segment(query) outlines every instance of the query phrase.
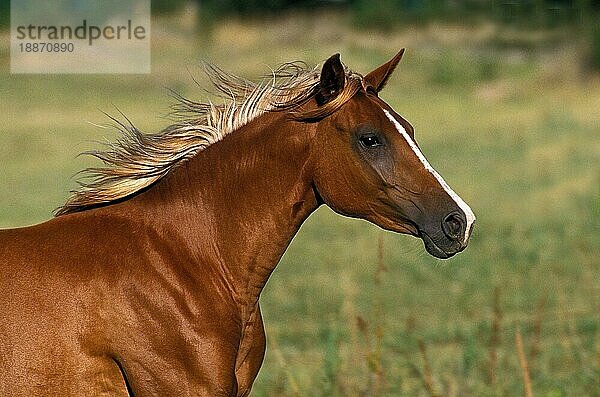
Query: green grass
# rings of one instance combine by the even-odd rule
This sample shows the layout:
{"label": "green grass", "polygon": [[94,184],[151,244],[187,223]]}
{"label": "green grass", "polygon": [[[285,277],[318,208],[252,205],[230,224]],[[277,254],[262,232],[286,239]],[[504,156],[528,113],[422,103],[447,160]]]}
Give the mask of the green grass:
{"label": "green grass", "polygon": [[[445,263],[429,257],[417,239],[384,232],[367,222],[342,218],[326,208],[319,209],[302,227],[264,291],[262,301],[268,340],[266,360],[253,390],[253,396],[344,396],[348,395],[409,396],[430,395],[424,385],[424,365],[417,341],[425,344],[435,390],[445,396],[512,396],[524,394],[514,336],[517,328],[522,330],[535,396],[600,396],[600,167],[600,82],[597,76],[580,76],[578,43],[565,43],[558,49],[529,52],[519,49],[488,47],[495,35],[493,27],[434,26],[389,34],[351,31],[344,16],[336,14],[283,16],[280,20],[232,21],[215,25],[212,37],[194,32],[189,18],[171,17],[153,21],[153,74],[146,76],[24,76],[0,74],[0,165],[0,227],[13,227],[44,221],[75,185],[72,175],[92,161],[75,155],[97,145],[92,142],[115,136],[86,122],[104,123],[100,109],[115,113],[114,104],[145,131],[165,127],[169,101],[164,86],[192,96],[201,95],[188,73],[203,81],[198,61],[205,59],[244,76],[255,77],[268,73],[268,66],[296,59],[317,63],[337,51],[353,69],[364,73],[391,57],[402,46],[409,50],[382,96],[415,125],[417,138],[429,160],[474,209],[478,219],[469,249]],[[499,291],[500,328],[498,344],[491,346],[495,288]],[[2,36],[0,67],[8,71],[7,36]],[[496,381],[492,384],[489,379],[491,350],[497,350]]]}

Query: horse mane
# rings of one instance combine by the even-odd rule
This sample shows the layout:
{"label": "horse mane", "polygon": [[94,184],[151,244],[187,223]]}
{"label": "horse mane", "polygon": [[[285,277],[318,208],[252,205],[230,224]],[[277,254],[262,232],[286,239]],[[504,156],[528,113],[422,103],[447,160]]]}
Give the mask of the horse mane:
{"label": "horse mane", "polygon": [[157,133],[142,133],[123,114],[124,122],[107,114],[120,134],[116,142],[107,144],[106,150],[94,150],[82,153],[101,159],[105,166],[87,168],[80,172],[84,177],[78,181],[79,189],[71,191],[71,195],[64,205],[55,210],[56,216],[77,212],[128,199],[147,188],[165,176],[173,169],[209,146],[266,112],[288,110],[292,119],[308,122],[318,120],[336,111],[362,87],[362,77],[346,68],[346,83],[342,92],[333,100],[318,108],[304,109],[304,105],[317,93],[321,71],[317,68],[307,68],[303,62],[289,62],[272,71],[272,75],[258,83],[230,74],[210,64],[205,65],[205,72],[216,90],[215,94],[224,101],[220,104],[215,104],[210,101],[196,102],[173,92],[176,102],[172,107],[172,115],[176,122]]}

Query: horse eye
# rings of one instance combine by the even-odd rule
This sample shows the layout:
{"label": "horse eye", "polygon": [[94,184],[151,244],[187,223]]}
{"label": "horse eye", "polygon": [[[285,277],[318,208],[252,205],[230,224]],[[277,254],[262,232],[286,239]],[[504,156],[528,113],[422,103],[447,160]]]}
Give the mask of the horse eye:
{"label": "horse eye", "polygon": [[368,135],[364,135],[359,138],[359,140],[363,147],[367,148],[371,148],[376,147],[382,145],[382,143],[380,139],[375,135],[370,134]]}

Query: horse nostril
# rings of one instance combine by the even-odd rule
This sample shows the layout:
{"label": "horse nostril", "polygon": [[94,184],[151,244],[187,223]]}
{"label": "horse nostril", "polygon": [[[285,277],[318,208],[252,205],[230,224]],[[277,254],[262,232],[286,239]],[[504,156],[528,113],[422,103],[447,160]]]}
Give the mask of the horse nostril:
{"label": "horse nostril", "polygon": [[459,239],[462,235],[464,231],[464,226],[466,222],[465,222],[463,218],[460,214],[455,212],[447,216],[442,223],[442,228],[447,237],[454,240]]}

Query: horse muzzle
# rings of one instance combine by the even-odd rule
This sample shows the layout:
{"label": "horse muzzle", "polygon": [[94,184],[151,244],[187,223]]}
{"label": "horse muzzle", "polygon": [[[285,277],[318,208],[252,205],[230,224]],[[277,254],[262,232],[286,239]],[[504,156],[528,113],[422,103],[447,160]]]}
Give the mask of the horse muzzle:
{"label": "horse muzzle", "polygon": [[[423,240],[425,248],[429,254],[440,259],[447,259],[464,250],[468,244],[468,240],[471,230],[467,230],[467,222],[463,213],[456,211],[445,216],[441,222],[423,227],[419,227],[419,236]],[[471,223],[469,229],[473,228]]]}

